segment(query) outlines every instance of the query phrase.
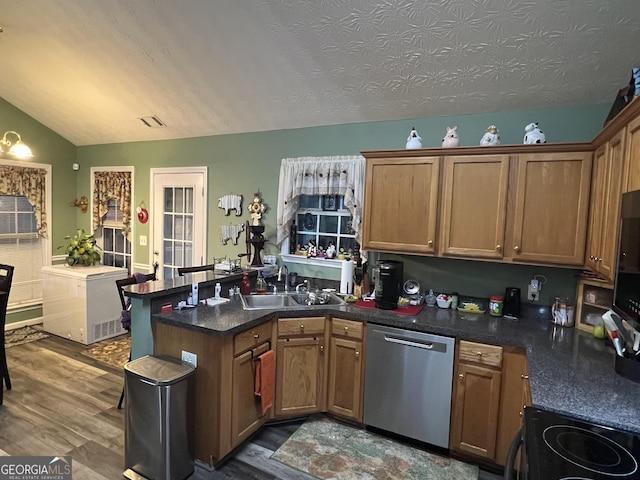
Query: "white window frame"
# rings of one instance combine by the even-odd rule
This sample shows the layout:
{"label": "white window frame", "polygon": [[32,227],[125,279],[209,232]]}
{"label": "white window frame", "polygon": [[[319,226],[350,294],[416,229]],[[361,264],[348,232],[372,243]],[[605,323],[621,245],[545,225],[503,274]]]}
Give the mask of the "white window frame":
{"label": "white window frame", "polygon": [[[47,212],[49,212],[47,216],[47,235],[42,244],[42,266],[52,265],[51,233],[53,229],[52,210],[52,168],[50,164],[44,164],[27,161],[17,161],[0,158],[0,165],[14,166],[26,168],[33,168],[44,169],[46,172],[45,186],[46,190],[46,197],[45,199]],[[7,307],[7,313],[14,313],[31,309],[42,305],[42,297],[40,297],[18,303],[9,303]],[[16,280],[16,271],[14,270],[12,285],[12,289],[21,283]],[[33,278],[30,282],[42,284],[42,275],[38,278]],[[20,265],[14,265],[15,268],[20,268]]]}
{"label": "white window frame", "polygon": [[[135,251],[133,239],[135,238],[135,220],[137,216],[134,210],[133,202],[135,191],[135,169],[131,166],[114,166],[112,167],[91,167],[90,172],[91,193],[90,200],[90,212],[93,212],[94,200],[93,202],[95,187],[95,173],[100,172],[129,172],[131,175],[131,203],[130,207],[131,215],[131,222],[130,224],[131,230],[129,238],[131,243],[131,259],[130,264],[132,272],[136,270],[135,259]],[[97,244],[102,251],[103,246],[102,235],[96,235]],[[93,218],[91,218],[91,230],[93,234],[99,233],[94,229],[93,222]],[[107,227],[114,228],[118,228],[118,226],[113,224],[106,224]],[[121,224],[119,228],[123,228]]]}

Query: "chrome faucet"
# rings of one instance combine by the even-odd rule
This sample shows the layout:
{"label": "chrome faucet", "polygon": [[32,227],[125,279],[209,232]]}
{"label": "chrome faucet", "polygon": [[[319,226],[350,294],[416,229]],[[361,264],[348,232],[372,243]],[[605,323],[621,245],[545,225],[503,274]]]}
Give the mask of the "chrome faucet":
{"label": "chrome faucet", "polygon": [[282,281],[283,273],[284,275],[284,290],[287,294],[289,290],[289,271],[288,267],[284,264],[282,264],[279,269],[277,279],[279,282]]}
{"label": "chrome faucet", "polygon": [[270,288],[272,288],[272,292],[273,294],[277,294],[277,287],[276,285],[271,283],[267,283],[267,286]]}
{"label": "chrome faucet", "polygon": [[308,280],[304,280],[303,283],[298,284],[296,287],[296,293],[303,293],[309,292]]}

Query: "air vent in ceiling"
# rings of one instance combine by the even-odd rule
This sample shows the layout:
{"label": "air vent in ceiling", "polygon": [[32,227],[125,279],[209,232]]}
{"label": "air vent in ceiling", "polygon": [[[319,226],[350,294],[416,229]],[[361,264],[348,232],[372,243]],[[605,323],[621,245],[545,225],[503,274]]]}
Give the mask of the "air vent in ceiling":
{"label": "air vent in ceiling", "polygon": [[166,123],[165,125],[158,117],[154,115],[155,116],[140,117],[139,120],[146,126],[150,128],[153,128],[166,127]]}

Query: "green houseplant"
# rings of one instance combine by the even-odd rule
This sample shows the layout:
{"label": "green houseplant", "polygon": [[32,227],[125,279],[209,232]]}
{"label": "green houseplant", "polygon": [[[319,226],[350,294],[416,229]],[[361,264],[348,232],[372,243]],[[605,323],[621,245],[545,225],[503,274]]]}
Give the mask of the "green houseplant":
{"label": "green houseplant", "polygon": [[64,248],[67,254],[66,263],[71,266],[76,265],[82,265],[89,266],[100,263],[101,257],[99,248],[96,244],[96,239],[94,235],[86,233],[83,229],[77,229],[74,236],[65,236],[64,238],[69,241],[68,245],[60,245],[58,249]]}

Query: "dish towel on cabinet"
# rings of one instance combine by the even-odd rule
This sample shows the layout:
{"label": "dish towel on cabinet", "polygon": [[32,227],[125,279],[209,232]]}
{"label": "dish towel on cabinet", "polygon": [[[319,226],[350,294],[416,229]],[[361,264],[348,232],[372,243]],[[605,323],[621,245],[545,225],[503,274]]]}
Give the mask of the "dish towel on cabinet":
{"label": "dish towel on cabinet", "polygon": [[274,392],[275,362],[275,354],[274,350],[269,350],[257,357],[256,362],[255,376],[254,393],[261,398],[262,413],[264,414],[273,404]]}

